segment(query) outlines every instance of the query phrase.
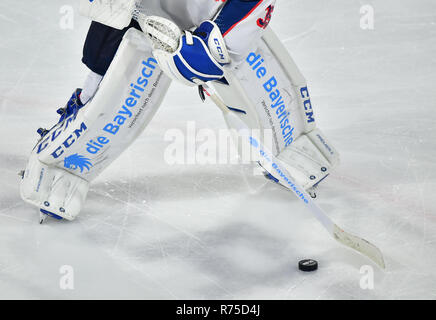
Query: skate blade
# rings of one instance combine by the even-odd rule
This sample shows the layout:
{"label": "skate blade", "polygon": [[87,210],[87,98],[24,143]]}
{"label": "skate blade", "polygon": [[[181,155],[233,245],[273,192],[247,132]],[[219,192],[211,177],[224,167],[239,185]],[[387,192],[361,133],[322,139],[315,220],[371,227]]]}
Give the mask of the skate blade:
{"label": "skate blade", "polygon": [[48,215],[44,213],[43,214],[40,210],[39,215],[39,223],[41,224],[47,219]]}

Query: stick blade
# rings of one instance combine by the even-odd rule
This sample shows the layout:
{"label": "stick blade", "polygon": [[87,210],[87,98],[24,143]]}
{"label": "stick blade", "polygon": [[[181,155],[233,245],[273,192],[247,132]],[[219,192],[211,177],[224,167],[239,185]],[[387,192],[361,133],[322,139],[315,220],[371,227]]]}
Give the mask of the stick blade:
{"label": "stick blade", "polygon": [[364,239],[349,233],[341,229],[336,225],[334,227],[333,234],[334,238],[340,243],[359,252],[363,255],[369,258],[377,264],[380,268],[385,269],[385,264],[384,260],[383,255],[380,249],[366,240]]}

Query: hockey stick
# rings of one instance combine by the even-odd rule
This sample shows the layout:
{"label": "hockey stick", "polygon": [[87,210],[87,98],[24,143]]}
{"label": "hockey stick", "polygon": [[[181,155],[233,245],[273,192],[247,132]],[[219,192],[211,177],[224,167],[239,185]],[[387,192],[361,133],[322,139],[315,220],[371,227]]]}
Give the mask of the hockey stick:
{"label": "hockey stick", "polygon": [[[292,177],[281,163],[260,141],[250,134],[250,130],[241,119],[238,118],[210,87],[205,84],[203,86],[205,92],[220,109],[229,127],[237,129],[244,143],[249,145],[251,150],[258,155],[258,161],[270,174],[279,180],[282,185],[293,192],[298,198],[302,200],[312,213],[324,227],[334,239],[346,246],[355,250],[368,257],[384,270],[385,265],[382,253],[378,248],[369,242],[361,238],[344,231],[334,223],[303,188],[293,182]],[[159,47],[170,52],[174,51],[178,42],[181,32],[175,24],[169,21],[165,23],[159,22],[157,25],[153,23],[153,19],[147,22],[147,16],[141,16],[143,30],[155,46]]]}
{"label": "hockey stick", "polygon": [[385,264],[382,253],[379,248],[364,239],[349,233],[343,230],[328,217],[324,211],[311,197],[303,188],[293,182],[292,177],[278,159],[256,138],[252,136],[249,129],[241,119],[231,112],[229,108],[225,104],[211,88],[206,85],[203,85],[205,93],[209,96],[214,103],[220,108],[229,127],[238,130],[239,134],[242,138],[244,143],[248,143],[257,156],[258,154],[260,164],[272,175],[278,179],[282,185],[294,193],[297,197],[303,201],[306,206],[335,240],[346,246],[359,252],[363,255],[368,257],[384,270]]}

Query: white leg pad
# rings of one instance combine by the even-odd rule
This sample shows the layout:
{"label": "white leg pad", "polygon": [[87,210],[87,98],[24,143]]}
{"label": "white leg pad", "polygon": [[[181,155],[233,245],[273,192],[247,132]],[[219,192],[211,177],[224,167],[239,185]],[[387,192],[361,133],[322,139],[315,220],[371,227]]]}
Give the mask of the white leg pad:
{"label": "white leg pad", "polygon": [[[260,130],[260,137],[263,144],[269,146],[275,155],[282,160],[298,184],[307,189],[315,185],[326,177],[339,161],[339,154],[320,130],[316,128],[316,122],[306,81],[288,52],[269,26],[256,49],[248,53],[243,62],[237,65],[232,65],[226,69],[225,77],[229,85],[220,83],[214,83],[214,87],[222,99],[249,128]],[[271,141],[263,140],[272,137]]]}
{"label": "white leg pad", "polygon": [[[84,201],[89,183],[114,161],[143,131],[156,113],[170,85],[171,81],[160,69],[152,54],[152,49],[145,35],[141,32],[132,28],[126,33],[113,61],[93,98],[79,112],[53,127],[38,143],[33,151],[21,185],[21,193],[24,200],[61,217],[71,220],[78,214]],[[50,209],[40,205],[46,201],[50,202]],[[60,204],[64,205],[61,210]]]}
{"label": "white leg pad", "polygon": [[79,213],[86,198],[87,193],[89,189],[89,182],[75,175],[69,173],[62,169],[44,164],[38,160],[36,153],[33,153],[30,158],[22,180],[20,191],[22,199],[35,206],[50,213],[53,217],[60,218],[64,218],[68,220],[73,220]]}

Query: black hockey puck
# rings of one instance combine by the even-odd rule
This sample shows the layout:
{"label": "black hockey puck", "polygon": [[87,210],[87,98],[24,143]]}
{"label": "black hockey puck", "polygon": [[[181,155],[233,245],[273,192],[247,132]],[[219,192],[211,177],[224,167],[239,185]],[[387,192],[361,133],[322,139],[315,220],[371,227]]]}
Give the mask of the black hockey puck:
{"label": "black hockey puck", "polygon": [[306,272],[309,272],[314,271],[318,269],[318,263],[316,260],[310,259],[306,259],[299,261],[298,267],[299,265],[299,270]]}

